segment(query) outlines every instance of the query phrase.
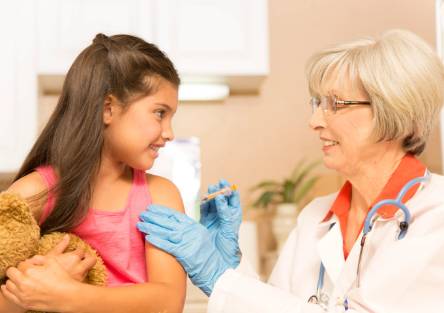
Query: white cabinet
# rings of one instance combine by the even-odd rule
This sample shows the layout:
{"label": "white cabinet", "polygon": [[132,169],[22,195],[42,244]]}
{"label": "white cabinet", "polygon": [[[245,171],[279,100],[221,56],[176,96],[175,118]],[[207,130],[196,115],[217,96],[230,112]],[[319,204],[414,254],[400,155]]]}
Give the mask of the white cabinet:
{"label": "white cabinet", "polygon": [[157,39],[159,44],[174,60],[183,74],[210,74],[215,73],[221,75],[265,75],[268,71],[268,50],[267,0],[257,0],[158,0],[157,5],[158,26],[162,33]]}
{"label": "white cabinet", "polygon": [[216,81],[245,78],[255,82],[254,78],[263,77],[268,73],[268,47],[267,0],[125,0],[37,0],[38,21],[37,25],[38,41],[38,72],[45,74],[64,74],[80,51],[89,44],[96,33],[101,32],[106,34],[129,33],[137,35],[156,44],[170,56],[184,79],[194,81]]}
{"label": "white cabinet", "polygon": [[22,1],[11,1],[0,10],[0,31],[2,42],[0,64],[0,90],[2,98],[0,102],[0,172],[11,172],[18,169],[35,140],[36,130],[36,118],[37,88],[35,66],[35,51],[34,47],[35,41],[34,33],[35,29],[34,22],[35,22],[34,7],[32,2]]}
{"label": "white cabinet", "polygon": [[37,32],[38,36],[37,47],[38,74],[65,74],[77,55],[92,42],[95,35],[100,32],[107,34],[127,33],[139,36],[149,41],[154,40],[153,36],[154,22],[150,17],[149,12],[153,12],[153,1],[139,0],[62,0],[38,0],[36,13],[37,17]]}

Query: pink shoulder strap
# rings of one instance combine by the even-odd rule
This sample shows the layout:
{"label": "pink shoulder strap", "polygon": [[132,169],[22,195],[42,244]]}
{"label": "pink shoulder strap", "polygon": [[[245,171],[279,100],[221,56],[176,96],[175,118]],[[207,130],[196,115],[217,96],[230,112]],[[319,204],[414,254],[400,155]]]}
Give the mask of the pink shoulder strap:
{"label": "pink shoulder strap", "polygon": [[133,172],[134,177],[133,180],[133,184],[132,193],[130,196],[131,202],[137,206],[137,205],[141,205],[143,204],[144,206],[151,203],[151,196],[148,189],[148,185],[146,179],[146,173],[142,170],[138,170],[134,169]]}
{"label": "pink shoulder strap", "polygon": [[[133,187],[130,196],[130,200],[131,206],[135,205],[137,207],[143,205],[144,207],[152,202],[150,193],[149,192],[146,179],[146,173],[142,170],[133,170]],[[39,166],[36,170],[43,178],[47,186],[49,191],[47,200],[44,206],[39,222],[40,226],[43,223],[52,211],[55,205],[55,196],[51,189],[57,182],[57,177],[53,167],[49,166]]]}
{"label": "pink shoulder strap", "polygon": [[43,166],[40,166],[36,168],[36,172],[39,173],[45,182],[49,191],[47,196],[47,200],[43,208],[43,210],[39,221],[39,225],[41,225],[46,219],[53,209],[55,204],[55,197],[52,191],[51,190],[55,185],[57,182],[57,177],[54,170],[51,166],[47,165]]}

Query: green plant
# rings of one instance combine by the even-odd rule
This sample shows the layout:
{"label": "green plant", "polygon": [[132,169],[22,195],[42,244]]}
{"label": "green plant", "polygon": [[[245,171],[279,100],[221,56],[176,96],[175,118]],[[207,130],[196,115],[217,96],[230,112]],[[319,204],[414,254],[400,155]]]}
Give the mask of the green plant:
{"label": "green plant", "polygon": [[298,204],[301,200],[311,189],[318,179],[320,177],[310,175],[312,170],[319,165],[319,161],[312,162],[307,164],[305,160],[300,160],[293,170],[291,175],[281,181],[269,180],[261,182],[251,188],[251,192],[260,192],[253,204],[254,207],[261,208],[266,208],[269,206],[284,203],[291,203]]}

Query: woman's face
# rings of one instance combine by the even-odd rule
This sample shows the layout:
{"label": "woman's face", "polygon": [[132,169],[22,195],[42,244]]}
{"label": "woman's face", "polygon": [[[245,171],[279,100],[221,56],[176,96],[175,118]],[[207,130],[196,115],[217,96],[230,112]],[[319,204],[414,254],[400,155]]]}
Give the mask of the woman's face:
{"label": "woman's face", "polygon": [[[371,166],[381,158],[387,150],[400,145],[385,141],[378,142],[371,136],[374,126],[372,109],[371,105],[352,105],[337,109],[336,113],[329,111],[325,111],[319,106],[313,113],[309,123],[311,128],[318,132],[322,147],[324,164],[328,168],[333,169],[347,176],[352,176],[357,174],[365,167]],[[335,96],[339,100],[345,100],[362,101],[369,100],[368,96],[358,82],[353,84],[346,78],[340,81],[332,74],[332,79],[325,81],[325,95]]]}

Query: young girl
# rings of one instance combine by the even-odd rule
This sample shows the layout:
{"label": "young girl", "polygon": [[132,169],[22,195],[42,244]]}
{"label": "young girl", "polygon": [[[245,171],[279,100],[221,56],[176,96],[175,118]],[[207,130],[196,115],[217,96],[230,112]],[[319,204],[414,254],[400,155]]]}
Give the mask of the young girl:
{"label": "young girl", "polygon": [[94,262],[80,252],[60,254],[68,242],[62,242],[52,256],[38,257],[8,270],[9,281],[1,287],[0,312],[23,312],[28,309],[61,312],[91,313],[98,312],[182,312],[186,288],[186,276],[182,267],[173,257],[152,246],[145,246],[143,235],[136,228],[139,214],[152,203],[170,206],[183,213],[184,209],[178,190],[171,182],[161,177],[145,174],[158,156],[158,150],[174,138],[171,123],[177,108],[179,77],[171,61],[155,46],[135,37],[127,35],[106,36],[98,33],[91,45],[78,56],[68,72],[58,104],[48,123],[32,149],[8,191],[17,193],[28,199],[36,219],[40,222],[42,234],[57,231],[68,231],[78,235],[98,251],[104,261],[108,276],[107,288],[82,284],[81,279]]}

